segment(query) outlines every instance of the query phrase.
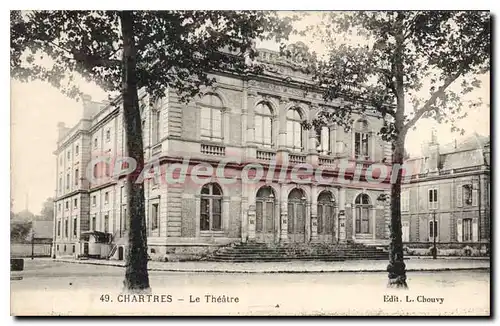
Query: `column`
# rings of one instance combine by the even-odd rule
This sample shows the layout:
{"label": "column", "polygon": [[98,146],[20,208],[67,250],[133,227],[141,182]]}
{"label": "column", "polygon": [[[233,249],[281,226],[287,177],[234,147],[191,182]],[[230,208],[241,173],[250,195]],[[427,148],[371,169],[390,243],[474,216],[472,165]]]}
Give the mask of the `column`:
{"label": "column", "polygon": [[336,135],[337,131],[337,125],[334,123],[333,123],[328,126],[330,131],[330,155],[335,156],[337,155]]}
{"label": "column", "polygon": [[198,193],[196,196],[195,194],[195,230],[196,238],[199,239],[200,237],[200,213],[201,201],[201,197]]}
{"label": "column", "polygon": [[307,243],[310,242],[311,236],[311,222],[312,224],[311,215],[311,202],[312,201],[308,200],[306,202],[306,207],[305,226],[305,241],[303,242]]}
{"label": "column", "polygon": [[256,157],[256,146],[254,142],[255,140],[254,110],[257,97],[257,94],[253,92],[248,92],[247,98],[247,107],[246,105],[247,113],[247,126],[246,143],[247,157],[254,158]]}
{"label": "column", "polygon": [[286,107],[288,104],[288,98],[280,98],[279,103],[280,103],[278,115],[279,123],[278,144],[278,148],[276,156],[276,160],[277,164],[281,164],[286,165],[288,164],[288,150],[286,144],[287,121],[286,118]]}
{"label": "column", "polygon": [[247,223],[248,231],[248,241],[254,241],[256,237],[256,207],[255,203],[256,201],[255,197],[256,189],[256,185],[252,183],[248,183],[247,185],[246,183],[247,194],[247,198],[249,206],[248,207],[247,213],[248,225]]}
{"label": "column", "polygon": [[222,230],[224,230],[225,234],[229,234],[229,227],[230,223],[229,219],[230,219],[229,215],[230,209],[230,196],[223,196],[222,203]]}
{"label": "column", "polygon": [[255,241],[256,235],[255,230],[256,232],[256,209],[255,205],[250,205],[248,211],[247,216],[248,214],[248,240],[251,241]]}
{"label": "column", "polygon": [[247,81],[243,81],[244,84],[242,94],[242,98],[241,119],[241,144],[246,144],[247,138],[247,125],[248,103],[248,83]]}
{"label": "column", "polygon": [[318,240],[317,228],[318,230],[317,219],[317,185],[313,184],[311,188],[311,200],[310,198],[311,206],[311,235],[310,239],[313,243],[314,242]]}
{"label": "column", "polygon": [[313,127],[311,129],[307,131],[308,137],[308,146],[309,148],[307,158],[307,162],[312,165],[317,166],[319,162],[318,154],[316,146],[316,132]]}
{"label": "column", "polygon": [[375,132],[371,131],[370,134],[370,157],[371,161],[375,161],[375,151],[376,139],[375,139],[377,136]]}
{"label": "column", "polygon": [[280,195],[281,193],[281,198],[280,202],[281,206],[280,213],[280,242],[287,242],[288,240],[287,227],[287,209],[288,204],[287,200],[288,198],[286,190],[286,188],[281,183]]}
{"label": "column", "polygon": [[345,187],[340,187],[339,192],[339,205],[338,203],[339,211],[338,217],[339,233],[339,241],[344,243],[347,239],[346,226],[346,219],[345,208],[346,210],[345,200],[346,196],[345,191],[346,191]]}
{"label": "column", "polygon": [[373,240],[377,239],[376,238],[376,212],[379,207],[377,206],[372,209],[372,224]]}
{"label": "column", "polygon": [[241,236],[241,240],[243,243],[247,242],[248,238],[248,222],[247,217],[248,205],[248,201],[246,196],[242,196],[241,201],[241,228],[240,232]]}

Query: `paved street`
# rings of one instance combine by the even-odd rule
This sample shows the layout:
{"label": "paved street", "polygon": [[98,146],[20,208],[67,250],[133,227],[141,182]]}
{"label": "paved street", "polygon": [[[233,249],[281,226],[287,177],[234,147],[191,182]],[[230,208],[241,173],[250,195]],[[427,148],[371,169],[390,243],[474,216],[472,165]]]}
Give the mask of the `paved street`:
{"label": "paved street", "polygon": [[[240,263],[199,261],[181,262],[163,262],[151,261],[147,264],[149,269],[155,271],[164,271],[171,272],[175,271],[186,272],[204,272],[257,273],[272,273],[335,272],[385,272],[387,267],[387,260],[352,260],[328,262],[329,261],[299,261],[269,262],[257,262]],[[404,261],[409,271],[430,271],[453,270],[486,269],[490,267],[490,260],[485,258],[477,259],[456,259],[444,258],[435,260],[427,258],[412,258]],[[59,262],[67,262],[73,264],[90,264],[101,265],[122,266],[126,265],[124,261],[109,260],[90,260],[58,259]]]}
{"label": "paved street", "polygon": [[[25,271],[11,274],[24,276],[21,280],[11,280],[11,310],[13,314],[47,314],[52,311],[56,314],[124,314],[128,315],[143,314],[167,315],[178,314],[286,314],[339,314],[420,314],[425,311],[432,314],[489,314],[489,270],[423,272],[408,272],[409,292],[386,289],[386,272],[322,273],[254,274],[230,273],[194,273],[151,271],[150,276],[153,294],[171,298],[172,302],[142,303],[118,302],[125,300],[120,294],[125,269],[119,267],[64,263],[47,260],[26,261]],[[395,295],[399,302],[389,302],[391,295]],[[233,298],[231,303],[217,303],[218,296],[221,302]],[[434,298],[443,298],[442,303],[436,302],[430,302]],[[214,299],[204,295],[214,295]],[[238,296],[238,303],[233,301]]]}

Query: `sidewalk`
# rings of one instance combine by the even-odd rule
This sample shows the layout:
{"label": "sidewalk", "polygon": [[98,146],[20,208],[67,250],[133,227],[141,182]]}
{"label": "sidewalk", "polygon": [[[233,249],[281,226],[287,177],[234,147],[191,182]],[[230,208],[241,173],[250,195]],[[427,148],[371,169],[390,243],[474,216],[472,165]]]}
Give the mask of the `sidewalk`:
{"label": "sidewalk", "polygon": [[[387,267],[388,261],[384,260],[351,260],[339,262],[307,261],[240,263],[195,261],[191,262],[165,262],[149,261],[148,265],[148,269],[152,271],[181,272],[230,273],[313,273],[336,272],[385,272]],[[487,259],[482,260],[478,259],[407,259],[405,263],[408,271],[437,271],[460,270],[488,270],[491,262]],[[124,267],[126,263],[123,261],[90,259],[86,260],[62,259],[55,259],[55,261],[68,263],[102,265]]]}

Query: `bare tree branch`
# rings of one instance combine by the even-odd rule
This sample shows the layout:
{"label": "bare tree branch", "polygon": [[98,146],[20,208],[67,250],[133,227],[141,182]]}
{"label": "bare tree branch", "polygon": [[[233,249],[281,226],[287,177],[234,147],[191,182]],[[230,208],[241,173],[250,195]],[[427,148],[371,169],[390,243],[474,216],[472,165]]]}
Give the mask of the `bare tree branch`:
{"label": "bare tree branch", "polygon": [[463,73],[463,69],[461,69],[454,74],[446,78],[444,84],[440,86],[438,90],[434,92],[426,102],[423,107],[416,111],[414,117],[407,122],[404,126],[404,131],[407,131],[414,126],[421,116],[427,112],[430,112],[433,108],[433,106],[438,98],[443,95],[445,91],[448,87],[450,85]]}

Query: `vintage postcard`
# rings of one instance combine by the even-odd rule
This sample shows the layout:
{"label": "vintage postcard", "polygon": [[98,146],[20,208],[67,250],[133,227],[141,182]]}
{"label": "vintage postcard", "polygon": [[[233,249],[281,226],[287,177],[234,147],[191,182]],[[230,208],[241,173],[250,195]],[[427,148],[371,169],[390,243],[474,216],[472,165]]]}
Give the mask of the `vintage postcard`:
{"label": "vintage postcard", "polygon": [[10,285],[11,316],[181,316],[185,315],[252,316],[491,316],[490,91],[491,13],[484,11],[35,11],[10,12],[11,138]]}

